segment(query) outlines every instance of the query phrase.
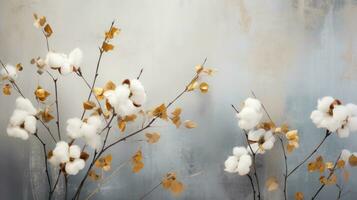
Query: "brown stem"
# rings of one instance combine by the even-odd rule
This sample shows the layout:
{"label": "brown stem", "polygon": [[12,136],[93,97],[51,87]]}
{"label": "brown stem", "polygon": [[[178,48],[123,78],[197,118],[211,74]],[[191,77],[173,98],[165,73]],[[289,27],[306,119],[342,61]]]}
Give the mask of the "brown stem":
{"label": "brown stem", "polygon": [[59,79],[53,79],[55,87],[55,97],[56,111],[57,117],[56,121],[58,136],[59,140],[61,140],[60,125],[60,119],[59,110],[58,95],[57,80]]}
{"label": "brown stem", "polygon": [[283,141],[281,137],[279,137],[280,142],[282,149],[284,157],[285,169],[285,174],[283,175],[284,177],[284,182],[283,189],[284,195],[284,199],[287,200],[287,181],[288,175],[287,177],[288,172],[287,157]]}
{"label": "brown stem", "polygon": [[162,183],[161,181],[159,184],[158,184],[149,191],[143,195],[143,196],[139,198],[139,200],[143,200],[144,199],[148,196],[159,187]]}
{"label": "brown stem", "polygon": [[138,77],[137,75],[137,80],[139,80],[143,72],[143,67],[140,71]]}
{"label": "brown stem", "polygon": [[336,187],[338,188],[338,193],[337,200],[340,200],[341,198],[342,193],[343,189],[341,185],[340,187],[340,185],[336,183]]}
{"label": "brown stem", "polygon": [[321,142],[317,145],[311,153],[302,161],[292,170],[288,173],[287,177],[288,177],[292,174],[301,166],[310,158],[314,155],[321,146],[325,141],[328,137],[329,136],[331,135],[331,132],[327,130],[326,129],[326,133],[324,137]]}
{"label": "brown stem", "polygon": [[47,51],[49,52],[50,50],[49,42],[48,37],[44,31],[42,29],[42,32],[45,38],[46,42]]}
{"label": "brown stem", "polygon": [[247,176],[249,178],[251,185],[253,193],[253,199],[255,200],[256,198],[256,191],[254,185],[254,183],[252,178],[248,173]]}
{"label": "brown stem", "polygon": [[[340,156],[338,156],[334,165],[331,171],[330,172],[328,178],[327,176],[327,180],[333,175],[337,166],[339,160],[341,156],[341,154],[338,155]],[[322,190],[325,186],[327,184],[322,184],[315,193],[312,198],[312,200],[316,199],[316,198],[318,195]]]}
{"label": "brown stem", "polygon": [[51,187],[50,194],[50,199],[51,199],[56,188],[58,184],[61,173],[61,170],[59,170],[55,183],[53,187],[52,189]]}

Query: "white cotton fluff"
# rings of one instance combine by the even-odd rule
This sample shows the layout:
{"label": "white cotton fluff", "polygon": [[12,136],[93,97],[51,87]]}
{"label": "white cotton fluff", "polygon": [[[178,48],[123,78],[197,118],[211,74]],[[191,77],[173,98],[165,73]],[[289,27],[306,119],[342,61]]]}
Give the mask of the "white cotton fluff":
{"label": "white cotton fluff", "polygon": [[50,163],[55,166],[58,166],[59,164],[68,162],[70,158],[69,155],[69,147],[68,143],[67,143],[63,141],[59,141],[61,142],[57,142],[55,147],[53,151],[52,152],[52,156],[49,160]]}
{"label": "white cotton fluff", "polygon": [[7,134],[11,137],[19,138],[23,140],[27,140],[29,138],[29,134],[23,129],[19,127],[7,127]]}
{"label": "white cotton fluff", "polygon": [[67,125],[66,129],[67,131],[67,135],[73,139],[76,139],[82,137],[82,134],[81,127],[83,123],[79,118],[71,118],[67,120]]}
{"label": "white cotton fluff", "polygon": [[74,158],[80,158],[81,150],[81,148],[79,146],[75,145],[71,145],[69,148],[69,157]]}
{"label": "white cotton fluff", "polygon": [[344,163],[347,163],[349,159],[350,155],[351,157],[351,152],[349,150],[345,149],[344,148],[341,152],[340,159],[344,161],[346,162]]}
{"label": "white cotton fluff", "polygon": [[18,97],[16,100],[16,107],[11,117],[10,116],[9,124],[7,128],[7,134],[11,137],[15,137],[20,138],[24,140],[28,140],[29,134],[34,134],[36,131],[36,126],[37,120],[34,115],[38,112],[37,111],[29,100],[22,97]]}
{"label": "white cotton fluff", "polygon": [[6,68],[1,68],[0,74],[1,78],[0,79],[8,79],[15,80],[17,77],[18,76],[16,67],[13,66],[9,64],[8,64],[4,67]]}
{"label": "white cotton fluff", "polygon": [[46,57],[46,64],[52,68],[55,69],[59,69],[61,74],[65,75],[70,73],[74,71],[74,69],[79,69],[82,62],[83,56],[83,55],[82,51],[78,48],[73,49],[68,56],[66,54],[60,53],[49,52]]}
{"label": "white cotton fluff", "polygon": [[[249,152],[252,153],[264,154],[266,150],[268,150],[272,149],[276,140],[275,137],[271,131],[266,131],[263,129],[256,129],[258,130],[253,130],[249,131],[248,136],[249,141],[251,141],[253,142],[248,149]],[[261,142],[263,143],[258,143]]]}
{"label": "white cotton fluff", "polygon": [[332,97],[330,96],[326,96],[318,100],[318,102],[317,109],[322,112],[328,112],[330,108],[330,105],[336,100]]}
{"label": "white cotton fluff", "polygon": [[249,130],[253,128],[257,125],[258,125],[260,121],[263,116],[261,104],[259,100],[251,98],[249,98],[245,100],[243,109],[237,114],[238,119],[238,123],[239,127],[245,130]]}
{"label": "white cotton fluff", "polygon": [[85,161],[81,159],[75,159],[74,161],[68,162],[66,163],[65,168],[66,173],[70,175],[75,175],[81,170],[85,167]]}
{"label": "white cotton fluff", "polygon": [[250,170],[250,167],[252,163],[251,157],[245,147],[234,147],[233,150],[233,156],[229,156],[227,160],[225,162],[225,171],[229,172],[230,173],[237,173],[242,176],[248,174]]}
{"label": "white cotton fluff", "polygon": [[146,93],[144,88],[142,84],[139,80],[135,79],[131,79],[133,80],[130,80],[130,90],[132,94],[133,95],[129,98],[135,103],[133,104],[139,105],[143,105],[145,103],[146,99]]}

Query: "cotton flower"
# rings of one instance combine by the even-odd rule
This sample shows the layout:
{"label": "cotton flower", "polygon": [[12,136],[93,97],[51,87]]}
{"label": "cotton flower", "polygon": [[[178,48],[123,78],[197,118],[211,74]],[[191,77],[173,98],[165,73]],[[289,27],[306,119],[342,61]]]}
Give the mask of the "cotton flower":
{"label": "cotton flower", "polygon": [[249,131],[248,136],[248,140],[252,142],[252,143],[248,149],[253,151],[253,153],[264,154],[266,150],[268,150],[272,149],[276,140],[271,130],[267,131],[264,129],[256,129],[258,130],[253,130]]}
{"label": "cotton flower", "polygon": [[100,118],[99,116],[95,115],[91,116],[84,122],[78,118],[72,118],[67,120],[67,135],[73,139],[82,138],[85,140],[88,145],[95,149],[99,150],[101,147],[102,142],[99,133],[103,125],[103,123]]}
{"label": "cotton flower", "polygon": [[82,62],[83,55],[82,51],[78,48],[77,48],[73,50],[72,50],[68,56],[65,54],[59,53],[49,52],[46,57],[46,61],[47,65],[53,69],[58,69],[61,74],[65,75],[70,73],[79,69]]}
{"label": "cotton flower", "polygon": [[17,78],[18,74],[17,75],[18,70],[13,66],[9,64],[5,65],[7,66],[1,68],[0,73],[0,79],[1,77],[0,81],[3,80],[15,80]]}
{"label": "cotton flower", "polygon": [[73,145],[69,146],[68,143],[64,142],[65,141],[61,141],[57,143],[55,148],[54,149],[50,154],[49,158],[48,158],[50,163],[55,166],[62,165],[60,164],[64,165],[64,168],[67,174],[74,175],[76,175],[79,171],[83,169],[85,165],[85,161],[84,160],[80,158],[81,154],[81,150],[79,146],[75,145]]}
{"label": "cotton flower", "polygon": [[225,162],[225,171],[226,171],[230,173],[237,173],[237,172],[242,176],[248,174],[250,170],[250,167],[252,163],[252,159],[247,150],[245,147],[234,147],[233,150],[233,156],[229,156],[227,160]]}
{"label": "cotton flower", "polygon": [[245,130],[249,130],[253,128],[257,125],[258,125],[263,115],[262,108],[260,101],[256,99],[252,98],[249,98],[245,100],[243,109],[237,114],[238,119],[238,123],[239,127]]}
{"label": "cotton flower", "polygon": [[134,114],[139,111],[139,108],[145,103],[146,99],[146,94],[143,86],[140,81],[136,79],[135,79],[130,80],[128,79],[124,81],[122,85],[117,86],[114,90],[109,90],[105,91],[103,95],[107,99],[109,103],[114,109],[117,114],[122,117],[128,116]]}
{"label": "cotton flower", "polygon": [[10,121],[8,126],[7,129],[7,134],[12,137],[15,137],[20,138],[24,140],[28,140],[29,134],[34,134],[36,131],[36,126],[37,118],[36,120],[35,116],[37,113],[37,111],[29,100],[22,97],[18,97],[16,100],[16,107],[11,117],[10,116]]}
{"label": "cotton flower", "polygon": [[357,130],[357,106],[353,104],[342,105],[340,101],[328,96],[329,97],[324,97],[318,101],[317,109],[312,112],[310,117],[315,125],[319,128],[325,128],[331,132],[336,132],[341,137],[348,137],[350,132]]}

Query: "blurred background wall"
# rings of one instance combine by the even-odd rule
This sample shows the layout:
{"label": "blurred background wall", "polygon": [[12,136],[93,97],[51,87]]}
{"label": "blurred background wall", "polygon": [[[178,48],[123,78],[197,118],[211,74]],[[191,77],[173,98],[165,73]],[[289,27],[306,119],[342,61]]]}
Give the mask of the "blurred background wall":
{"label": "blurred background wall", "polygon": [[[316,105],[317,98],[328,94],[339,98],[344,102],[357,102],[357,64],[356,60],[357,24],[357,0],[351,0],[130,0],[64,0],[60,1],[46,0],[0,0],[0,58],[7,63],[23,63],[24,69],[17,80],[27,95],[33,100],[33,91],[38,83],[51,91],[54,85],[47,76],[37,77],[34,66],[30,65],[31,58],[46,55],[45,41],[40,31],[33,27],[33,12],[46,16],[54,31],[50,41],[51,49],[61,52],[68,52],[79,46],[84,52],[83,72],[88,79],[92,80],[98,55],[98,46],[102,40],[103,33],[114,19],[123,32],[114,40],[115,50],[104,55],[97,85],[103,85],[108,79],[118,83],[123,79],[136,77],[142,67],[144,71],[141,79],[147,90],[148,101],[145,107],[150,108],[172,99],[194,74],[194,66],[208,57],[207,66],[218,68],[218,73],[208,81],[211,85],[209,94],[190,93],[175,104],[183,108],[183,117],[197,122],[199,126],[194,130],[180,129],[165,123],[157,123],[152,130],[161,132],[161,139],[158,144],[150,145],[135,140],[145,139],[142,135],[110,150],[114,157],[113,166],[118,166],[128,161],[139,148],[143,150],[145,167],[139,174],[132,174],[130,165],[124,165],[92,199],[137,199],[155,186],[166,172],[176,171],[186,186],[185,192],[177,199],[251,199],[251,189],[247,178],[225,173],[223,163],[235,145],[243,145],[244,141],[230,104],[239,104],[254,91],[268,109],[275,121],[279,123],[286,122],[300,131],[301,147],[288,157],[289,167],[294,167],[324,136],[323,130],[316,129],[308,117]],[[44,199],[46,184],[40,143],[32,138],[28,142],[6,136],[6,127],[14,106],[15,95],[8,97],[0,96],[0,192],[3,199]],[[67,118],[80,116],[82,103],[89,91],[78,77],[69,75],[59,78],[61,123],[65,124]],[[273,150],[263,156],[258,156],[258,171],[262,180],[273,175],[282,180],[283,162],[280,146],[276,145]],[[299,171],[289,179],[289,200],[298,191],[302,191],[307,198],[317,189],[319,174],[307,174],[306,167],[301,167]],[[333,136],[317,153],[327,155],[325,159],[334,160],[344,147],[357,152],[357,135],[353,134],[347,140]],[[352,199],[357,195],[357,179],[351,178],[349,184],[344,187],[347,192],[344,199]],[[147,199],[172,199],[171,195],[161,188],[154,191]],[[321,199],[335,199],[338,190],[333,185],[320,194]],[[266,199],[282,199],[282,188],[269,194],[264,188]],[[89,182],[82,196],[87,196],[97,185]],[[76,187],[79,177],[71,177],[70,192]],[[122,137],[116,129],[110,139]],[[138,129],[139,125],[132,125],[127,131]],[[357,173],[352,171],[351,176],[356,177]],[[51,123],[50,127],[54,130],[55,124]]]}

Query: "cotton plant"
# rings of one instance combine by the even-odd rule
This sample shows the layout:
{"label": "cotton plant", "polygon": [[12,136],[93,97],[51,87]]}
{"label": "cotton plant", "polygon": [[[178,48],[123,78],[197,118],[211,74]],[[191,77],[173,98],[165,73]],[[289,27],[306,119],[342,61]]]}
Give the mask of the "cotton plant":
{"label": "cotton plant", "polygon": [[231,173],[237,173],[242,176],[245,175],[246,175],[250,172],[250,168],[252,164],[252,160],[251,156],[248,151],[246,147],[239,146],[241,147],[234,147],[233,150],[233,155],[228,157],[226,161],[225,162],[225,171]]}
{"label": "cotton plant", "polygon": [[[96,65],[96,72],[91,83],[83,76],[81,66],[85,57],[81,48],[75,48],[66,55],[51,48],[49,39],[53,36],[53,29],[45,17],[34,14],[34,27],[38,28],[46,39],[47,55],[43,57],[38,56],[31,59],[31,63],[37,69],[38,77],[47,76],[53,81],[54,91],[49,91],[47,86],[37,85],[34,91],[30,93],[38,104],[32,104],[30,97],[24,97],[28,94],[23,92],[17,82],[18,72],[22,70],[22,64],[14,66],[1,63],[0,75],[1,81],[7,81],[3,88],[3,95],[11,95],[12,88],[21,96],[17,98],[15,109],[9,121],[7,132],[9,136],[27,140],[32,136],[42,144],[45,163],[44,168],[46,173],[48,185],[48,199],[54,198],[55,192],[58,188],[60,175],[65,178],[65,189],[68,185],[69,176],[82,176],[71,199],[82,199],[81,192],[87,180],[96,181],[104,181],[103,175],[111,171],[112,160],[116,158],[109,152],[113,147],[125,142],[135,136],[139,138],[141,133],[145,133],[139,141],[144,141],[151,145],[159,142],[161,136],[159,132],[149,130],[154,128],[154,123],[159,120],[172,123],[174,128],[196,129],[197,125],[193,120],[183,120],[183,109],[179,107],[173,108],[174,103],[185,94],[197,92],[204,94],[209,91],[209,85],[205,81],[206,77],[213,75],[214,69],[204,66],[207,60],[196,66],[194,76],[177,96],[167,103],[162,103],[149,109],[145,108],[147,97],[144,85],[140,79],[142,72],[135,78],[127,78],[119,84],[109,81],[102,87],[96,85],[103,55],[108,54],[114,50],[113,39],[122,31],[112,23],[109,30],[105,31],[103,41],[99,49],[99,56]],[[82,109],[82,115],[64,119],[60,118],[60,100],[58,82],[63,80],[62,76],[73,74],[82,81],[89,91],[87,98],[83,100]],[[176,173],[171,172],[164,175],[161,183],[162,187],[176,196],[184,191],[184,184],[177,179]],[[140,173],[145,166],[144,152],[139,148],[130,159],[133,173]],[[127,131],[126,127],[135,122],[139,124],[138,129],[132,132]],[[240,156],[241,164],[248,161],[249,154]],[[53,178],[49,175],[51,170],[59,171],[57,177]],[[123,134],[108,137],[118,130]],[[43,138],[47,136],[51,140],[48,142]],[[44,130],[36,126],[43,126]],[[75,184],[76,179],[70,184]],[[250,167],[244,167],[245,171]],[[61,130],[65,130],[65,135]],[[83,145],[80,141],[85,141]]]}

